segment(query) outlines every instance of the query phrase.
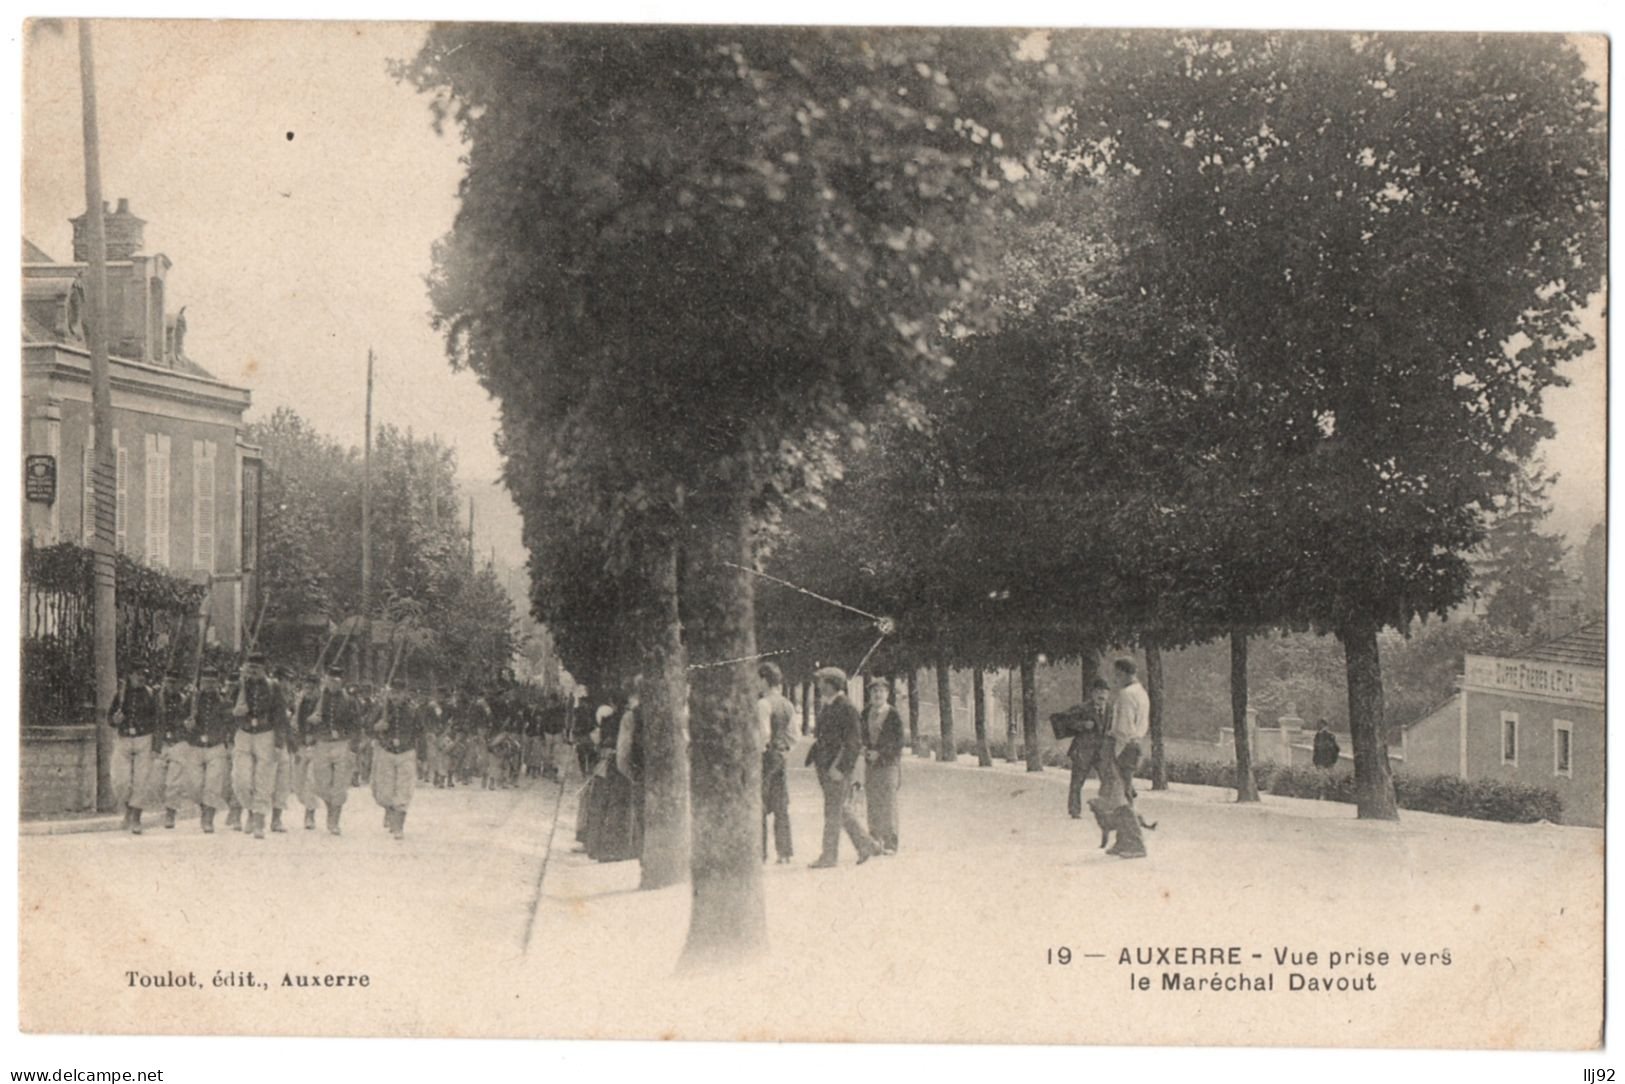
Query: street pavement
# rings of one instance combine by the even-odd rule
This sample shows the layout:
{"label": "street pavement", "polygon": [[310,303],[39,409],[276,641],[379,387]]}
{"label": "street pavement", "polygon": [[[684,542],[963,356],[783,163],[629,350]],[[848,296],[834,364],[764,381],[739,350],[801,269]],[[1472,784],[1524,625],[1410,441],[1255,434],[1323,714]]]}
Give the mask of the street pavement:
{"label": "street pavement", "polygon": [[[21,839],[22,1019],[27,1030],[894,1040],[1571,1046],[1593,1041],[1601,1010],[1602,833],[1588,829],[1503,825],[1408,812],[1399,823],[1357,822],[1349,805],[1269,797],[1260,806],[1237,806],[1225,790],[1188,786],[1140,797],[1151,857],[1127,862],[1103,854],[1093,822],[1065,817],[1065,773],[905,759],[900,854],[858,865],[844,838],[840,868],[815,871],[821,800],[809,769],[790,773],[797,862],[763,870],[770,950],[760,963],[719,976],[673,976],[688,922],[689,887],[638,892],[636,863],[592,863],[573,843],[578,779],[509,791],[419,790],[402,843],[389,839],[366,789],[354,791],[341,840],[299,828],[261,843],[231,832],[202,838],[194,823],[133,838],[115,833]],[[1450,951],[1450,964],[1377,968],[1380,993],[1214,995],[1129,991],[1130,975],[1161,972],[1119,963],[1123,949],[1160,945],[1242,946],[1250,969],[1279,948],[1322,953],[1343,950]],[[250,970],[271,989],[152,990],[125,986],[127,970],[194,970],[206,988],[216,969]],[[279,988],[283,974],[368,974],[367,990]],[[561,811],[540,897],[537,892],[555,807]],[[1446,1027],[1431,1008],[1451,1004]]]}
{"label": "street pavement", "polygon": [[[559,786],[534,779],[516,790],[418,788],[407,819],[405,840],[395,841],[384,829],[382,812],[365,786],[350,790],[339,838],[327,834],[321,813],[316,831],[305,830],[297,801],[288,809],[288,832],[259,839],[223,828],[223,813],[213,835],[203,835],[194,816],[168,831],[149,813],[139,838],[121,832],[22,838],[19,854],[23,941],[20,963],[22,1019],[110,1031],[232,1029],[233,1019],[256,1021],[248,1030],[320,1034],[343,1029],[396,1034],[452,1010],[467,996],[489,997],[484,984],[495,971],[512,969],[520,954]],[[316,991],[317,1013],[279,994],[283,975],[372,975],[364,998],[345,988]],[[126,971],[194,973],[204,989],[155,992],[126,983]],[[212,986],[216,972],[248,973],[272,987],[256,1002],[248,989]]]}

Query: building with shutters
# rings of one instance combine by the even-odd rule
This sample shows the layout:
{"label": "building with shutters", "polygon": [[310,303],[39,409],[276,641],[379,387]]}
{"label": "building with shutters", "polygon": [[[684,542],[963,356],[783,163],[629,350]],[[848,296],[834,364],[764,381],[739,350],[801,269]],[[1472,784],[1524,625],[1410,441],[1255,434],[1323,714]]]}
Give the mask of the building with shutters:
{"label": "building with shutters", "polygon": [[[116,470],[110,483],[116,490],[116,543],[121,552],[173,575],[210,583],[210,641],[240,648],[245,624],[252,624],[259,520],[260,452],[242,439],[250,390],[220,381],[185,352],[186,309],[170,312],[165,283],[172,263],[164,254],[144,254],[144,223],[122,198],[114,210],[103,208],[108,250],[109,346]],[[85,215],[75,220],[73,262],[61,263],[25,239],[23,243],[23,401],[26,451],[39,477],[52,465],[56,483],[48,501],[43,485],[25,487],[24,527],[30,539],[44,546],[67,540],[87,545],[93,536],[95,489],[89,355],[84,336],[86,250]]]}

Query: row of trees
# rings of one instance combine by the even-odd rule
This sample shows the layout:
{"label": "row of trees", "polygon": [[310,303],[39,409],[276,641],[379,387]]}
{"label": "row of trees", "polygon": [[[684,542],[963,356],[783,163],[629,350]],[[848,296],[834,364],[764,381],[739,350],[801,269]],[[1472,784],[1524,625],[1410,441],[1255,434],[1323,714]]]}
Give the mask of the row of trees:
{"label": "row of trees", "polygon": [[1575,49],[1558,39],[1237,33],[928,31],[442,27],[400,71],[464,139],[468,164],[455,228],[437,247],[430,294],[454,364],[471,368],[501,403],[509,484],[523,512],[537,607],[572,672],[602,686],[641,676],[650,748],[644,884],[693,880],[687,964],[751,955],[764,945],[751,681],[759,627],[833,659],[875,633],[788,593],[756,598],[761,561],[898,625],[870,666],[897,671],[925,662],[985,666],[1082,655],[1114,642],[1161,649],[1229,634],[1241,660],[1251,632],[1284,625],[1333,632],[1345,649],[1362,817],[1396,815],[1384,751],[1377,632],[1453,606],[1467,589],[1466,560],[1515,464],[1548,430],[1538,406],[1561,361],[1589,347],[1576,316],[1602,280],[1604,116]]}
{"label": "row of trees", "polygon": [[514,657],[516,624],[513,603],[490,567],[477,566],[460,512],[454,453],[436,437],[423,438],[386,424],[375,432],[371,461],[372,612],[361,612],[361,548],[363,469],[360,452],[323,435],[292,409],[284,407],[250,426],[245,438],[262,448],[264,463],[259,569],[265,597],[265,624],[268,629],[318,620],[336,623],[354,616],[376,619],[409,614],[419,629],[420,654],[442,684],[486,687],[499,679]]}

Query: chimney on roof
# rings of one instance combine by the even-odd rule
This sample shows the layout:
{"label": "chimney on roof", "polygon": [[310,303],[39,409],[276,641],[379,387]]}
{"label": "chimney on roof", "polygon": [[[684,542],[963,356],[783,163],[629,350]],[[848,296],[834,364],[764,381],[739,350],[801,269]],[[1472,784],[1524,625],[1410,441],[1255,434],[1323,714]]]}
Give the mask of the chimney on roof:
{"label": "chimney on roof", "polygon": [[[116,211],[109,211],[107,203],[102,204],[106,236],[107,258],[114,261],[130,259],[141,252],[144,247],[144,227],[146,222],[133,214],[130,210],[128,198],[119,198]],[[85,228],[89,216],[81,215],[71,220],[73,228],[73,260],[83,264],[89,261],[88,234]]]}

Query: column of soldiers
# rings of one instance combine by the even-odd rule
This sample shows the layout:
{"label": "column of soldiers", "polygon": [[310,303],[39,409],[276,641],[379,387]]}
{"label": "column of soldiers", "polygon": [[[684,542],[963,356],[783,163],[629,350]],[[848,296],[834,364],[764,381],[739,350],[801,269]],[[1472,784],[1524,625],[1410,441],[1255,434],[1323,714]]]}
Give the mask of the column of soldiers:
{"label": "column of soldiers", "polygon": [[114,734],[111,785],[127,831],[140,836],[145,811],[163,809],[163,827],[174,829],[179,810],[197,804],[201,831],[214,833],[216,813],[226,810],[226,827],[260,838],[287,831],[284,816],[293,798],[304,808],[304,829],[315,830],[320,809],[330,835],[342,835],[342,814],[351,787],[370,781],[373,798],[384,811],[384,826],[396,840],[403,838],[407,810],[419,779],[441,789],[480,777],[486,789],[514,787],[522,776],[557,779],[556,751],[567,727],[566,709],[531,694],[499,697],[500,712],[485,698],[454,692],[446,705],[426,690],[346,686],[338,665],[296,680],[285,666],[269,670],[263,653],[250,652],[235,677],[224,681],[215,668],[201,668],[195,691],[179,671],[169,670],[155,689],[144,667],[131,668],[109,711]]}

